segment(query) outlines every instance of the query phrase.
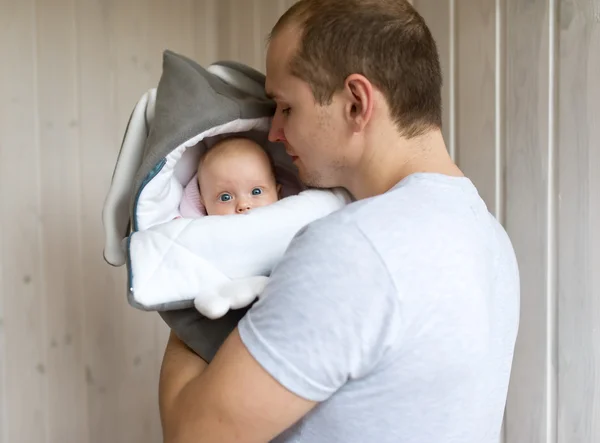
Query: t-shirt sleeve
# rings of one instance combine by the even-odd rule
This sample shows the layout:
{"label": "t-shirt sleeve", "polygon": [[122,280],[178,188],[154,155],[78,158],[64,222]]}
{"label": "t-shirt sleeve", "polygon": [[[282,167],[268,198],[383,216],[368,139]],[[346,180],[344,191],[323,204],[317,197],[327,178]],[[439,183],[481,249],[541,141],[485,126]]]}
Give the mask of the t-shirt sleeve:
{"label": "t-shirt sleeve", "polygon": [[266,290],[238,325],[241,338],[248,350],[264,369],[289,390],[304,398],[315,401],[323,401],[350,380],[366,375],[398,340],[400,323],[399,298],[389,274],[381,259],[368,240],[354,224],[330,224],[317,222],[304,229],[294,238],[282,260],[274,270]]}

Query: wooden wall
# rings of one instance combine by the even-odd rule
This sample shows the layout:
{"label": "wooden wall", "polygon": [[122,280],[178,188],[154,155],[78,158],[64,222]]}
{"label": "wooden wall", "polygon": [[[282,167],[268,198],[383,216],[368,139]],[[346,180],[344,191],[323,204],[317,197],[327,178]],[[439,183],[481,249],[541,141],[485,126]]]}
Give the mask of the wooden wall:
{"label": "wooden wall", "polygon": [[[204,64],[223,58],[236,59],[263,70],[265,33],[293,0],[0,0],[0,313],[0,443],[149,443],[161,441],[156,398],[158,372],[167,330],[157,316],[135,310],[126,304],[124,270],[110,268],[102,259],[103,237],[100,214],[129,112],[144,91],[156,85],[160,75],[162,50],[167,48],[191,56]],[[600,8],[588,0],[414,0],[437,38],[444,72],[444,132],[452,153],[512,236],[520,262],[522,278],[522,319],[506,415],[505,440],[510,443],[596,443],[600,438],[600,278],[595,272],[600,266],[600,204]]]}

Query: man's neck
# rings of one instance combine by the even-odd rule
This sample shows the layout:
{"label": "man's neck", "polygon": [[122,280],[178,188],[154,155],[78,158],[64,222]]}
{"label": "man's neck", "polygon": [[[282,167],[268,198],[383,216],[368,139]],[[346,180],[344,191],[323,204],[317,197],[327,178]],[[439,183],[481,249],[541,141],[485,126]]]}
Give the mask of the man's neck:
{"label": "man's neck", "polygon": [[367,153],[356,169],[350,176],[346,187],[356,199],[362,199],[385,193],[405,178],[416,173],[436,173],[451,176],[463,176],[462,172],[452,160],[447,151],[441,132],[437,130],[412,139],[407,139],[400,137],[379,138],[371,151]]}

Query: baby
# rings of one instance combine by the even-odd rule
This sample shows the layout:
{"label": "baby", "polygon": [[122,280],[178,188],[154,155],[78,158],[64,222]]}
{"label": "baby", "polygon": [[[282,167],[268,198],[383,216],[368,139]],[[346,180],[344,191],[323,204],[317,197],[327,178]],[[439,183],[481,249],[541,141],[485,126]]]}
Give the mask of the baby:
{"label": "baby", "polygon": [[246,138],[234,137],[220,141],[202,155],[199,162],[198,171],[198,184],[200,191],[201,201],[208,215],[218,215],[243,214],[256,207],[266,206],[278,201],[280,188],[276,181],[274,164],[268,154],[259,144]]}

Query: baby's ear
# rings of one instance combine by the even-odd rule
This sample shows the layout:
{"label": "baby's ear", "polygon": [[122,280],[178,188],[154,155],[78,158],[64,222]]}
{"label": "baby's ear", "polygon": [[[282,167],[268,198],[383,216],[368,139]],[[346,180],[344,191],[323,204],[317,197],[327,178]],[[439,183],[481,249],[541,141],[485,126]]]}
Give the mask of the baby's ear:
{"label": "baby's ear", "polygon": [[281,194],[282,186],[281,184],[277,184],[276,190],[277,188],[277,194],[279,198],[281,198]]}

